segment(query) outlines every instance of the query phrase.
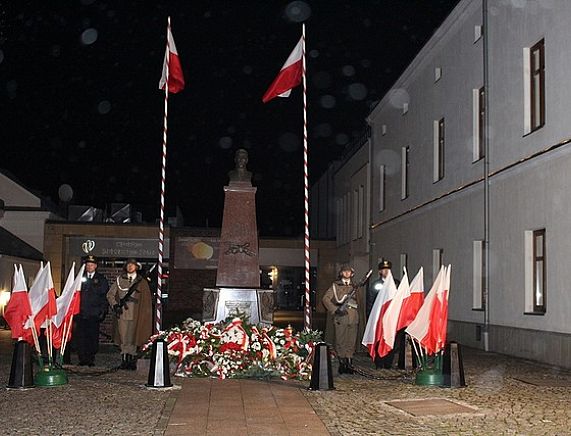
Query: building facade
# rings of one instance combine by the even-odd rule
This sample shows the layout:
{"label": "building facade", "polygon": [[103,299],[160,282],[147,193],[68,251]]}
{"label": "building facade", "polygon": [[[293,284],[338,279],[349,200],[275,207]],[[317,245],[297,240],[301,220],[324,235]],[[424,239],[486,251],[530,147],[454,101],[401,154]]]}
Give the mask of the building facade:
{"label": "building facade", "polygon": [[[449,337],[468,345],[571,368],[571,325],[565,320],[571,313],[571,301],[565,268],[571,247],[571,224],[566,215],[571,196],[568,166],[571,162],[571,129],[567,118],[571,108],[571,93],[566,74],[571,68],[571,35],[566,24],[571,18],[571,3],[563,0],[544,2],[511,2],[496,0],[462,0],[366,119],[371,128],[371,139],[337,170],[335,181],[338,259],[349,259],[368,242],[370,266],[374,266],[381,257],[392,259],[396,276],[405,265],[413,275],[423,265],[425,272],[425,287],[429,287],[440,265],[452,263],[452,281],[449,305]],[[362,208],[368,209],[370,224],[360,246],[358,217]],[[359,168],[368,168],[368,181],[363,181],[364,199],[361,203],[359,187],[355,193],[352,178],[360,188]],[[359,166],[352,162],[361,156]]]}

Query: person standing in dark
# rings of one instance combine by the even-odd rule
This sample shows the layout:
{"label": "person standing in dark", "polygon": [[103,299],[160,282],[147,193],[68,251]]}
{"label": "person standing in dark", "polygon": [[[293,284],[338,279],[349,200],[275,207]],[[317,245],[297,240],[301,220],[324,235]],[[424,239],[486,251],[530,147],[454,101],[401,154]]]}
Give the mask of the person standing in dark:
{"label": "person standing in dark", "polygon": [[117,319],[117,323],[115,331],[115,342],[120,346],[122,359],[120,369],[136,370],[138,348],[148,340],[152,333],[152,297],[147,279],[139,271],[141,266],[136,259],[128,259],[125,264],[123,273],[113,282],[107,296],[107,300],[115,312]]}
{"label": "person standing in dark", "polygon": [[[367,291],[367,317],[369,317],[372,307],[376,298],[381,294],[380,296],[383,300],[387,297],[383,293],[388,292],[385,286],[389,271],[391,271],[392,265],[391,261],[383,258],[378,265],[379,278],[371,283]],[[375,356],[375,365],[377,369],[388,369],[392,368],[395,354],[398,356],[398,368],[404,368],[405,362],[405,344],[406,336],[403,328],[396,333],[394,348],[384,357]],[[393,277],[394,282],[397,287],[400,285],[400,281]]]}
{"label": "person standing in dark", "polygon": [[99,348],[99,335],[100,323],[105,319],[108,309],[108,303],[106,297],[109,287],[108,282],[104,275],[97,272],[97,259],[93,256],[88,256],[85,261],[85,269],[82,281],[80,299],[80,312],[77,317],[76,330],[76,344],[79,360],[79,365],[84,366],[94,366],[95,362],[95,356]]}
{"label": "person standing in dark", "polygon": [[[359,320],[359,311],[360,297],[358,292],[355,296],[350,296],[354,286],[353,278],[355,270],[349,265],[343,265],[340,270],[336,281],[334,281],[323,297],[322,302],[329,313],[333,317],[335,334],[335,350],[339,360],[339,374],[353,374],[354,370],[352,361],[355,351]],[[347,299],[349,299],[346,312],[341,311],[340,306],[345,303]]]}

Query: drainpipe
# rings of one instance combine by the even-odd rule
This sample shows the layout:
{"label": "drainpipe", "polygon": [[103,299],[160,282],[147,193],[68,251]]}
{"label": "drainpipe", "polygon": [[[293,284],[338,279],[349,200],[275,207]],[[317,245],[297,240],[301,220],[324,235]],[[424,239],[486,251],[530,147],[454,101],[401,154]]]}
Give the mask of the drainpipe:
{"label": "drainpipe", "polygon": [[489,52],[488,54],[489,40],[488,0],[482,0],[482,20],[484,32],[483,37],[483,60],[484,92],[485,110],[484,133],[483,137],[485,154],[484,159],[484,260],[485,258],[484,297],[485,301],[484,308],[484,327],[483,334],[484,350],[489,352],[490,306],[490,279],[489,275],[490,271],[490,233],[489,229],[490,225],[490,214],[489,169],[490,165],[489,128],[489,114],[490,110],[489,101]]}

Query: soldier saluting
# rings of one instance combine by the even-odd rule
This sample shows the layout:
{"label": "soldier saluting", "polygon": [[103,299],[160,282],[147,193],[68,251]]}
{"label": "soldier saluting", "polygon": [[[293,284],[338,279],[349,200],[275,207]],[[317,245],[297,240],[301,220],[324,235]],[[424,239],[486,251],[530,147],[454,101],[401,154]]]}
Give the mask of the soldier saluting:
{"label": "soldier saluting", "polygon": [[117,316],[117,327],[115,331],[115,342],[120,345],[122,358],[121,369],[136,370],[137,348],[144,344],[152,334],[152,298],[147,280],[139,272],[140,266],[136,259],[128,259],[124,267],[123,273],[115,279],[107,295],[107,300]]}

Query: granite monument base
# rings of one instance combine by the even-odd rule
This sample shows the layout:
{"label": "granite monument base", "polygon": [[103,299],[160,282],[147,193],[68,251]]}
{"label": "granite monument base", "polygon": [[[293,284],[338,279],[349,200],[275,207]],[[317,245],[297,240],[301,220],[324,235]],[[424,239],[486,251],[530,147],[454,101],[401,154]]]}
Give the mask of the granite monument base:
{"label": "granite monument base", "polygon": [[244,313],[252,324],[267,324],[269,325],[273,323],[274,300],[274,291],[261,289],[223,288],[212,288],[210,289],[204,289],[203,298],[203,322],[219,322],[236,313]]}

